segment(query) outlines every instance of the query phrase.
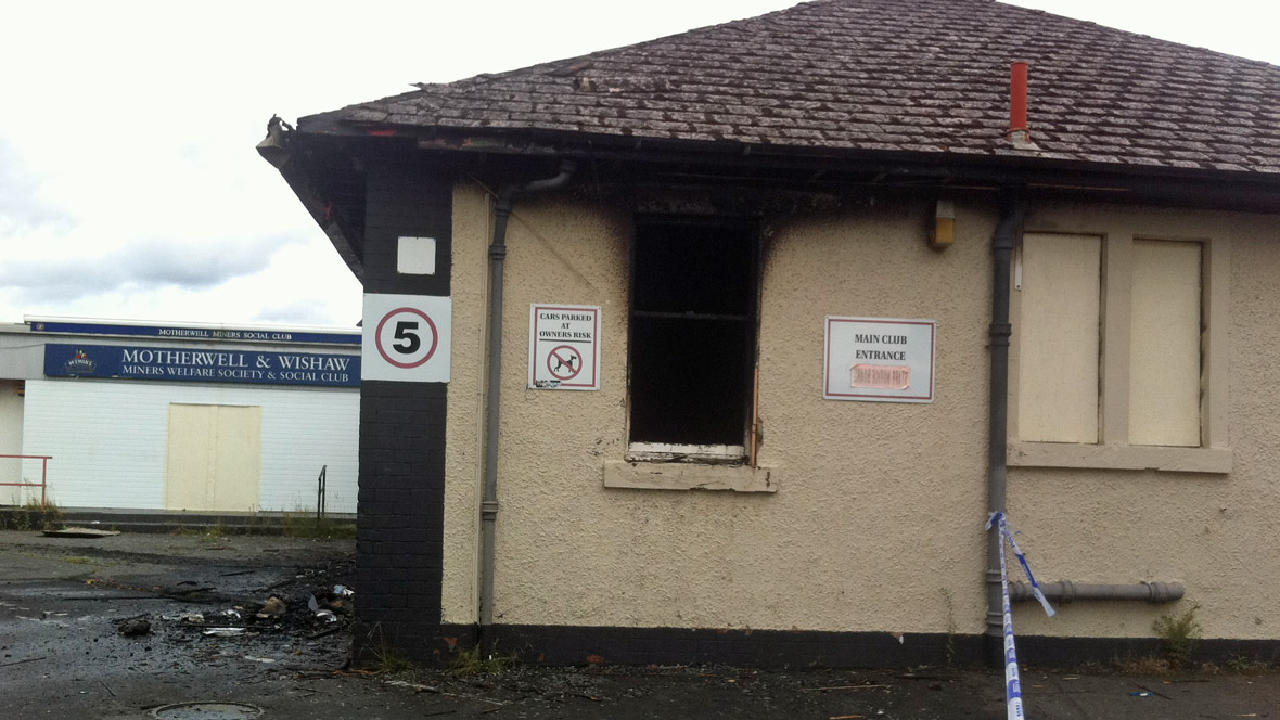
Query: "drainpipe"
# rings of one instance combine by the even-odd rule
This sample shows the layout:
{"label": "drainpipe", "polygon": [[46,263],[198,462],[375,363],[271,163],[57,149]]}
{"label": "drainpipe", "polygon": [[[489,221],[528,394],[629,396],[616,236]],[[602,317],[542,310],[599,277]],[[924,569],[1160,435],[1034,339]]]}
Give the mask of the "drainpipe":
{"label": "drainpipe", "polygon": [[[990,368],[989,373],[989,439],[987,495],[988,513],[1005,512],[1007,481],[1008,375],[1011,326],[1009,321],[1011,256],[1022,229],[1025,206],[1021,188],[1004,188],[1000,198],[1000,216],[992,241],[994,261],[992,320],[989,329]],[[987,596],[986,637],[985,649],[988,662],[994,667],[1004,667],[1002,597],[1000,563],[1000,532],[994,528],[987,533],[987,545],[985,579]]]}
{"label": "drainpipe", "polygon": [[[1068,604],[1079,601],[1143,601],[1155,604],[1180,601],[1184,594],[1184,586],[1179,582],[1143,582],[1128,584],[1101,584],[1079,583],[1064,580],[1050,583],[1041,583],[1040,588],[1047,598],[1057,604]],[[1022,581],[1010,582],[1010,602],[1028,601],[1035,599],[1030,584]]]}
{"label": "drainpipe", "polygon": [[488,371],[486,386],[487,407],[484,433],[485,443],[483,462],[484,472],[484,487],[481,505],[482,545],[479,609],[480,633],[493,622],[494,577],[496,561],[496,522],[499,508],[497,497],[497,477],[499,433],[504,259],[507,251],[505,235],[513,204],[517,196],[561,188],[571,179],[576,167],[572,160],[564,160],[558,175],[518,185],[502,185],[495,204],[495,218],[493,239],[488,251],[489,260],[488,337],[487,349]]}

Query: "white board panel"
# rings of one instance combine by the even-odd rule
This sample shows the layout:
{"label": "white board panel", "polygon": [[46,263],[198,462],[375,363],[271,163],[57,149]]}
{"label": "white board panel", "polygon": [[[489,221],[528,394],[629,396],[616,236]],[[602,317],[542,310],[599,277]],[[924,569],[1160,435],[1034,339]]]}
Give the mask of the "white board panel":
{"label": "white board panel", "polygon": [[316,506],[316,480],[322,465],[327,465],[326,509],[331,512],[354,513],[356,508],[358,457],[359,393],[351,390],[296,389],[73,380],[61,381],[28,381],[25,408],[23,453],[54,456],[49,466],[51,499],[62,506],[163,509],[168,407],[171,402],[256,406],[262,407],[262,457],[259,508],[270,511],[308,511]]}

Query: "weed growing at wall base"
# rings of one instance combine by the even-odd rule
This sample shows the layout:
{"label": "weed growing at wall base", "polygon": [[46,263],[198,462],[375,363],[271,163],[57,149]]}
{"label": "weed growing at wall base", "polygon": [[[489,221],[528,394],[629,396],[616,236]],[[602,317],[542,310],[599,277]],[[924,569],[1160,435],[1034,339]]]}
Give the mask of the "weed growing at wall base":
{"label": "weed growing at wall base", "polygon": [[57,529],[65,526],[63,513],[57,505],[51,502],[42,504],[37,501],[31,500],[20,506],[14,506],[0,510],[0,529],[25,530],[36,530]]}
{"label": "weed growing at wall base", "polygon": [[363,641],[358,643],[361,649],[359,665],[365,670],[375,673],[405,675],[404,679],[414,680],[417,667],[414,662],[387,642],[381,623],[375,623],[369,629]]}
{"label": "weed growing at wall base", "polygon": [[328,518],[317,518],[314,513],[302,512],[284,513],[283,520],[283,533],[286,537],[316,539],[354,539],[356,535],[356,527],[354,523]]}
{"label": "weed growing at wall base", "polygon": [[1160,638],[1163,651],[1171,666],[1180,668],[1187,666],[1196,641],[1201,636],[1202,628],[1194,616],[1199,606],[1192,604],[1186,611],[1179,615],[1164,615],[1153,622],[1153,630]]}
{"label": "weed growing at wall base", "polygon": [[502,655],[495,652],[486,652],[478,645],[469,649],[461,649],[456,652],[450,661],[448,669],[451,674],[457,677],[490,674],[499,674],[509,669],[515,665],[517,658],[513,655]]}
{"label": "weed growing at wall base", "polygon": [[956,643],[958,628],[954,614],[953,594],[948,587],[941,590],[946,610],[946,637],[945,654],[947,667],[952,667],[955,661],[957,652]]}

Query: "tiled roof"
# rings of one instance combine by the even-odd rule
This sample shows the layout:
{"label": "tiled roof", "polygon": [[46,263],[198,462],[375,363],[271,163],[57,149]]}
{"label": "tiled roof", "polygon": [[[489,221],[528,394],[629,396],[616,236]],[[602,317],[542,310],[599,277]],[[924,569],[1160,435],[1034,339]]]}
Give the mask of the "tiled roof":
{"label": "tiled roof", "polygon": [[[347,107],[318,119],[389,127],[469,129],[473,132],[534,131],[773,146],[776,152],[790,148],[1043,157],[1103,164],[1280,173],[1280,67],[987,0],[815,0],[787,10],[549,64],[444,84],[424,84],[419,91]],[[1029,127],[1038,151],[1016,150],[1007,139],[1010,62],[1029,63]]]}

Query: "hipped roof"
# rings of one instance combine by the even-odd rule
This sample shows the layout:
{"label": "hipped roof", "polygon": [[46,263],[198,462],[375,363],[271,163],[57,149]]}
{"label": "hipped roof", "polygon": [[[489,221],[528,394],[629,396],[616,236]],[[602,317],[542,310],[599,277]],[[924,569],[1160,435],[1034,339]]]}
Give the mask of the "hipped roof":
{"label": "hipped roof", "polygon": [[[1015,157],[1079,162],[1121,169],[1187,168],[1238,173],[1280,173],[1280,67],[988,0],[815,0],[778,12],[561,61],[443,84],[423,84],[419,90],[299,120],[300,131],[389,129],[493,135],[532,133],[569,138],[640,138],[698,144],[767,146],[773,152],[851,151],[919,154],[934,158]],[[1018,150],[1009,142],[1009,67],[1015,60],[1029,63],[1029,129],[1037,150]]]}

